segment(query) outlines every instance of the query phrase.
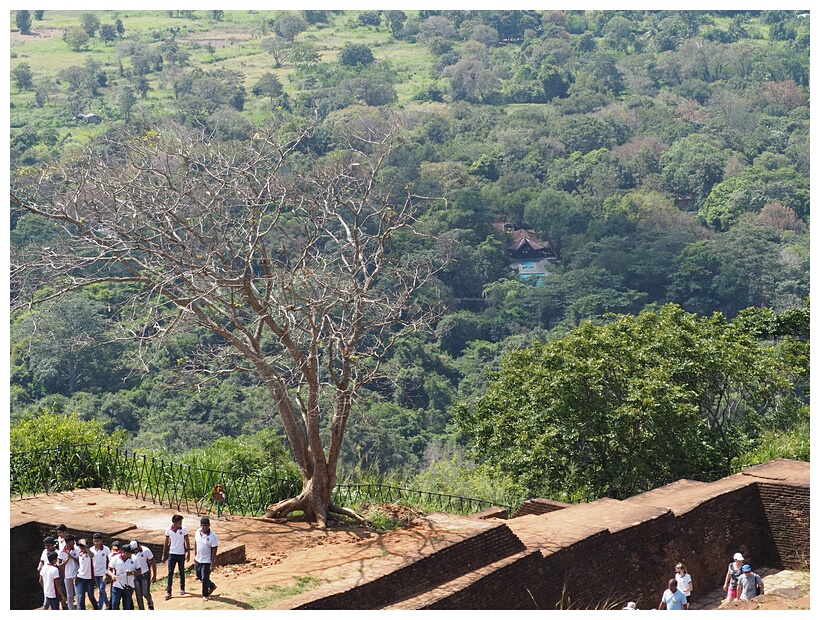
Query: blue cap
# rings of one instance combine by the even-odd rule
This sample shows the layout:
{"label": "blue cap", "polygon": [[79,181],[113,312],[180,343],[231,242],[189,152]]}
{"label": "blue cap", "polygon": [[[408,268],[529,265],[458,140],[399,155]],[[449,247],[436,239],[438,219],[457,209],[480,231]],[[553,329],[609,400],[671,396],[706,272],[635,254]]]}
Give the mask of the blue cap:
{"label": "blue cap", "polygon": [[741,568],[742,572],[751,572],[751,566],[748,564],[744,564]]}

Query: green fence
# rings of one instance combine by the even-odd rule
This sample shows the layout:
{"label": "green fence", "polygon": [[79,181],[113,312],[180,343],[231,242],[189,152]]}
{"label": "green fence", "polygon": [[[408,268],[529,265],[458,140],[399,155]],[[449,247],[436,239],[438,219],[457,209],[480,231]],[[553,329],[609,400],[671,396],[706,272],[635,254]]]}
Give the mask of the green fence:
{"label": "green fence", "polygon": [[[229,514],[248,516],[261,516],[269,504],[297,495],[302,489],[301,479],[285,478],[201,469],[122,448],[83,444],[30,452],[12,452],[10,456],[10,490],[12,497],[54,493],[84,488],[99,488],[132,496],[188,512],[221,510]],[[427,492],[380,484],[339,484],[334,489],[332,499],[338,505],[354,506],[363,502],[400,503],[429,510],[463,514],[471,514],[495,505],[511,510],[521,502],[492,502],[487,500]],[[222,507],[211,503],[212,491],[218,485],[223,485],[227,497]]]}

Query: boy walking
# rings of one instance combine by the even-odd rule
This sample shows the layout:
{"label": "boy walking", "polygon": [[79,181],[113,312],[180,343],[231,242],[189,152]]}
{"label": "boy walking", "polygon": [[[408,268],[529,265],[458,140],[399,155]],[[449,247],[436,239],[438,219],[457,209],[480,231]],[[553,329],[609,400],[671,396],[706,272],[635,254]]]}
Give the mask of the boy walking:
{"label": "boy walking", "polygon": [[140,575],[139,562],[132,558],[132,550],[130,545],[123,545],[119,555],[113,557],[107,573],[112,580],[112,609],[118,610],[122,600],[123,610],[134,610],[133,593],[135,589],[136,579]]}
{"label": "boy walking", "polygon": [[[37,568],[38,575],[40,575],[42,570],[48,563],[48,556],[52,551],[56,552],[55,542],[52,536],[46,536],[43,541],[44,549],[41,555]],[[48,609],[48,602],[44,593],[43,604],[43,610]],[[59,575],[59,568],[58,573]]]}
{"label": "boy walking", "polygon": [[210,530],[210,521],[207,516],[203,516],[200,520],[201,527],[195,532],[195,566],[196,574],[202,583],[202,592],[203,600],[209,600],[211,594],[217,587],[210,579],[211,570],[215,565],[218,548],[218,539],[215,533]]}
{"label": "boy walking", "polygon": [[109,557],[111,554],[111,549],[103,543],[101,532],[93,534],[93,549],[94,555],[92,559],[95,582],[99,591],[99,600],[98,609],[111,608],[107,593],[107,587],[104,578],[104,576],[108,568]]}
{"label": "boy walking", "polygon": [[172,591],[174,568],[178,566],[180,581],[180,595],[185,595],[185,562],[190,560],[190,543],[188,531],[182,524],[183,519],[182,515],[177,514],[172,516],[172,523],[165,533],[165,542],[163,554],[168,560],[168,569],[167,586],[165,599],[171,599]]}
{"label": "boy walking", "polygon": [[135,540],[130,543],[133,553],[134,558],[139,561],[141,573],[136,581],[136,598],[139,610],[144,610],[146,601],[149,610],[154,610],[154,603],[150,591],[151,583],[156,581],[156,564],[153,553],[149,547],[141,545]]}
{"label": "boy walking", "polygon": [[55,610],[59,610],[60,602],[65,600],[60,583],[60,573],[56,564],[58,555],[57,551],[50,551],[47,555],[47,563],[41,568],[39,580],[44,592],[46,603],[45,609]]}
{"label": "boy walking", "polygon": [[75,601],[75,578],[77,577],[79,566],[79,552],[75,545],[75,537],[71,534],[65,535],[64,547],[58,553],[58,560],[57,564],[58,568],[62,573],[66,603],[69,610],[76,610]]}

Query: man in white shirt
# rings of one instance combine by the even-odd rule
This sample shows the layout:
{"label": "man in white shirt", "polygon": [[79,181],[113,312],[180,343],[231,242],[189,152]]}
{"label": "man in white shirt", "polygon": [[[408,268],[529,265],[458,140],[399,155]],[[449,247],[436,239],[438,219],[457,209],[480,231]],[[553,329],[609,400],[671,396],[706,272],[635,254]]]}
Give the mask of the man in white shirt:
{"label": "man in white shirt", "polygon": [[[40,575],[42,570],[48,563],[47,555],[53,551],[56,551],[55,542],[53,537],[49,536],[44,538],[43,542],[44,546],[37,568],[38,575]],[[44,593],[43,606],[43,610],[47,609],[48,601]],[[58,573],[59,575],[59,568]]]}
{"label": "man in white shirt", "polygon": [[59,610],[59,602],[65,600],[60,583],[60,575],[59,570],[56,565],[58,553],[55,549],[47,553],[47,561],[40,571],[40,583],[44,591],[46,602],[46,609]]}
{"label": "man in white shirt", "polygon": [[108,562],[111,551],[109,547],[103,544],[102,533],[95,533],[93,536],[93,549],[94,553],[93,560],[94,579],[100,594],[99,597],[98,609],[111,608],[110,602],[106,591],[107,587],[104,579],[104,575],[108,568]]}
{"label": "man in white shirt", "polygon": [[150,586],[152,582],[156,582],[156,564],[153,552],[147,546],[141,545],[135,539],[129,543],[133,553],[133,557],[139,561],[141,573],[139,577],[136,581],[136,598],[139,610],[145,610],[145,601],[147,601],[149,611],[154,609],[154,603],[150,591]]}
{"label": "man in white shirt", "polygon": [[58,537],[56,546],[58,551],[59,552],[63,550],[65,546],[65,539],[68,534],[67,526],[64,524],[59,524],[56,528],[56,532]]}
{"label": "man in white shirt", "polygon": [[[59,524],[56,528],[57,537],[56,546],[58,553],[63,551],[65,547],[65,538],[69,533],[65,524]],[[60,565],[59,560],[58,561],[58,568],[60,571],[61,584],[64,583],[65,574],[64,573],[64,567]],[[68,609],[65,599],[61,603],[61,609]],[[67,594],[64,588],[62,593]]]}
{"label": "man in white shirt", "polygon": [[168,572],[166,593],[165,600],[170,599],[172,595],[173,576],[175,567],[178,566],[180,581],[180,595],[185,595],[185,562],[190,560],[190,542],[187,528],[182,525],[183,519],[182,515],[177,514],[172,516],[172,523],[165,533],[165,544],[163,554],[168,562]]}
{"label": "man in white shirt", "polygon": [[57,566],[62,572],[66,602],[69,610],[76,610],[75,601],[75,579],[77,575],[79,567],[79,552],[75,545],[75,537],[71,534],[65,535],[65,545],[62,550],[58,552],[58,559]]}
{"label": "man in white shirt", "polygon": [[79,567],[76,582],[76,587],[78,606],[80,610],[85,610],[85,599],[87,595],[91,604],[91,609],[98,609],[98,603],[94,595],[95,580],[94,579],[93,560],[94,554],[93,549],[88,547],[85,539],[81,539],[76,543],[79,550]]}
{"label": "man in white shirt", "polygon": [[107,573],[112,578],[112,609],[118,610],[122,600],[124,610],[133,610],[134,608],[132,596],[135,588],[136,578],[140,575],[139,562],[132,557],[132,550],[130,544],[124,544],[120,550],[120,554],[112,558]]}
{"label": "man in white shirt", "polygon": [[210,580],[211,569],[215,566],[218,549],[218,539],[215,533],[210,530],[210,521],[207,516],[203,516],[200,520],[201,527],[195,532],[195,566],[196,574],[202,583],[202,590],[203,600],[208,601],[211,593],[218,587]]}

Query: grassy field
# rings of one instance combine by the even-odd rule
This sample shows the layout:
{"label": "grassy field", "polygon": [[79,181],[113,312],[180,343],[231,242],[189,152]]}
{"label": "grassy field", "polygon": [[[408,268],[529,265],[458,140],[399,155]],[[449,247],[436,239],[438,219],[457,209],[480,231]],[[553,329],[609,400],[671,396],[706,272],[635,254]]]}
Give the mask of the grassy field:
{"label": "grassy field", "polygon": [[[186,71],[198,66],[207,71],[223,68],[242,72],[246,91],[245,114],[256,121],[268,114],[268,99],[250,95],[251,88],[264,73],[273,72],[278,76],[287,94],[293,98],[299,91],[300,83],[294,76],[295,68],[287,63],[275,69],[273,57],[261,48],[260,44],[267,34],[265,21],[276,17],[278,11],[225,11],[221,21],[214,20],[211,11],[194,11],[194,19],[169,16],[167,11],[90,11],[104,24],[114,24],[117,19],[122,20],[125,40],[138,33],[141,41],[156,46],[172,38],[191,53]],[[90,59],[100,64],[108,78],[107,86],[101,89],[103,99],[94,101],[94,110],[106,119],[115,115],[118,88],[128,83],[129,60],[121,57],[117,43],[107,44],[97,37],[91,38],[84,50],[72,51],[62,39],[63,29],[80,24],[81,11],[45,11],[43,21],[32,20],[31,35],[21,35],[15,25],[14,11],[11,15],[11,70],[21,63],[28,63],[33,74],[35,86],[46,77],[55,80],[61,91],[42,109],[35,106],[34,90],[21,91],[11,86],[11,130],[28,125],[53,128],[63,135],[69,130],[81,141],[97,129],[92,127],[77,128],[72,121],[64,85],[59,84],[61,71],[73,66],[82,66]],[[394,39],[386,27],[364,27],[355,20],[360,11],[347,11],[343,14],[331,15],[329,22],[311,25],[296,37],[295,42],[310,42],[318,48],[322,62],[335,63],[340,48],[347,42],[364,43],[372,48],[377,61],[388,61],[397,78],[395,85],[399,106],[412,104],[412,98],[431,80],[430,71],[433,57],[424,45]],[[166,77],[156,72],[146,75],[151,90],[136,106],[160,114],[174,98]],[[175,36],[170,32],[173,27],[179,29]]]}

